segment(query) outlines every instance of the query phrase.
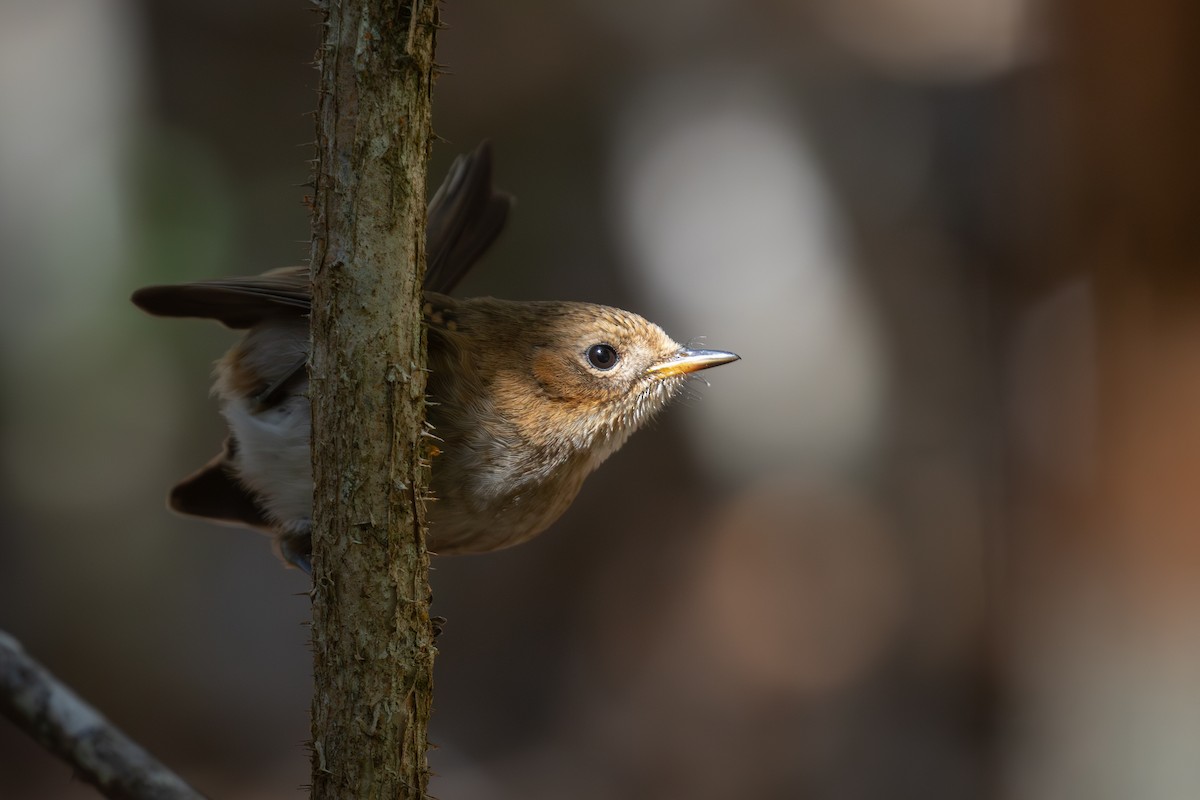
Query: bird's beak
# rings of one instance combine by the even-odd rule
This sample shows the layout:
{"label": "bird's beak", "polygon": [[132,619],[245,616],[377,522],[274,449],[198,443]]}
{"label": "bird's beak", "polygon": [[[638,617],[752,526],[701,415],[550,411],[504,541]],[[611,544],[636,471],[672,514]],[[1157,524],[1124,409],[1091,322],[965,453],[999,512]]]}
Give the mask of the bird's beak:
{"label": "bird's beak", "polygon": [[650,367],[647,372],[652,375],[662,378],[690,373],[739,360],[740,356],[730,352],[710,350],[699,350],[681,349],[669,359]]}

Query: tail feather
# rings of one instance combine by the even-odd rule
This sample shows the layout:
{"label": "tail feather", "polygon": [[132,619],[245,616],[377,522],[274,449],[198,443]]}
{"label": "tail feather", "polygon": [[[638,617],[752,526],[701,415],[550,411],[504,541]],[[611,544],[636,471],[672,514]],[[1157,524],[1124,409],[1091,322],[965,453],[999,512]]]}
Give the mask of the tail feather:
{"label": "tail feather", "polygon": [[226,442],[224,449],[201,469],[179,482],[172,490],[168,500],[170,508],[180,514],[205,518],[213,521],[269,530],[273,525],[257,498],[242,485],[233,466],[236,444],[231,436]]}

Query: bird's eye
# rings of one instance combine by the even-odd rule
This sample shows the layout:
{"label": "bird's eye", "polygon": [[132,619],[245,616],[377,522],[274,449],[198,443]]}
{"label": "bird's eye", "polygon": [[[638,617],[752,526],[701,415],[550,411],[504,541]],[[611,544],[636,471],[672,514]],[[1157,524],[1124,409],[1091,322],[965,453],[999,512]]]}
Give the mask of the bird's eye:
{"label": "bird's eye", "polygon": [[590,346],[586,354],[589,363],[598,370],[606,371],[611,369],[617,364],[618,358],[617,352],[610,344],[598,344]]}

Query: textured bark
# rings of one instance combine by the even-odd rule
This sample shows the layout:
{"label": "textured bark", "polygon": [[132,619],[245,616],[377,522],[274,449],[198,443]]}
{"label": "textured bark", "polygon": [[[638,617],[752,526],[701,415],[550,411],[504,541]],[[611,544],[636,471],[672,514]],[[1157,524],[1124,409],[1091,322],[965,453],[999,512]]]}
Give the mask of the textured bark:
{"label": "textured bark", "polygon": [[427,482],[422,446],[425,349],[419,311],[424,266],[426,171],[431,138],[431,100],[436,4],[376,0],[342,0],[325,8],[327,24],[321,53],[312,254],[313,283],[311,388],[314,432],[313,640],[315,681],[312,753],[313,798],[422,798],[427,788],[427,724],[431,709],[434,644],[428,609],[430,595],[421,498]]}

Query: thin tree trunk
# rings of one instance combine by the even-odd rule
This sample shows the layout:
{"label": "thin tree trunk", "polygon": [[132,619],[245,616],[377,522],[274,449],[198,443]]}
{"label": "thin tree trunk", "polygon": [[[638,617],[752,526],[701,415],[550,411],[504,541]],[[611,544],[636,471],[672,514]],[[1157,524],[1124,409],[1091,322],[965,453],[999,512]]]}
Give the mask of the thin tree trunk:
{"label": "thin tree trunk", "polygon": [[432,668],[435,651],[429,613],[428,565],[421,498],[427,484],[422,442],[425,350],[419,310],[424,263],[426,171],[431,139],[431,100],[436,4],[428,0],[407,3],[384,0],[342,0],[328,4],[321,52],[312,254],[313,283],[311,387],[314,431],[313,641],[315,689],[312,713],[313,798],[422,798],[427,788],[427,725],[432,703]]}

